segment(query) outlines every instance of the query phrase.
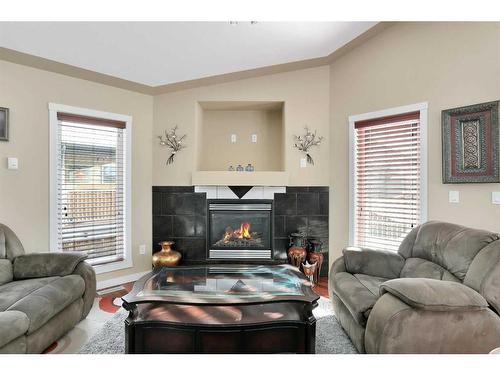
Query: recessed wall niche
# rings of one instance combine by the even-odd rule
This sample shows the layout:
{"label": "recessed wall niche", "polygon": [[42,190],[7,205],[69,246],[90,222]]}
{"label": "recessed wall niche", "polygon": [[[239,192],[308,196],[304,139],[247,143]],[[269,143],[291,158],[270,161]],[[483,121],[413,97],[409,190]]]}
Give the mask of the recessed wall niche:
{"label": "recessed wall niche", "polygon": [[[235,168],[240,163],[244,168],[249,162],[255,167],[255,171],[284,171],[284,122],[283,114],[284,102],[276,101],[213,101],[209,102],[198,102],[197,130],[198,140],[197,171],[227,171],[230,164]],[[257,134],[257,143],[252,142],[252,134]],[[232,144],[231,139],[232,134],[236,135],[236,142]]]}

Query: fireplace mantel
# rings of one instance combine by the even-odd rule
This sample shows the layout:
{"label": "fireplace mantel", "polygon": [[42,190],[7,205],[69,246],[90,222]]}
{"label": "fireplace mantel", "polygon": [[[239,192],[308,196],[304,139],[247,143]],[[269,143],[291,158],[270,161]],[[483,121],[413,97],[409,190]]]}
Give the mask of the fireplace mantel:
{"label": "fireplace mantel", "polygon": [[282,186],[254,186],[250,189],[242,196],[237,196],[235,192],[228,186],[210,186],[206,185],[204,186],[195,186],[193,190],[197,193],[205,193],[207,199],[269,199],[274,199],[274,194],[279,193],[284,194],[286,191],[286,187]]}
{"label": "fireplace mantel", "polygon": [[252,172],[220,171],[196,171],[192,173],[192,185],[215,186],[225,185],[226,186],[288,186],[289,175],[288,172],[282,171],[256,171]]}

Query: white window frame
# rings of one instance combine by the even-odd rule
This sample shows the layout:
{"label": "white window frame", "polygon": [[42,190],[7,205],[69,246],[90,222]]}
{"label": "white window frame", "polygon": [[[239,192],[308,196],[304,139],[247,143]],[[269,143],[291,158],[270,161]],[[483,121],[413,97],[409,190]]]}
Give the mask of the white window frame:
{"label": "white window frame", "polygon": [[357,182],[356,177],[356,150],[355,143],[356,139],[355,128],[355,123],[361,121],[402,114],[419,111],[420,115],[420,151],[421,153],[420,176],[421,209],[420,214],[420,223],[426,222],[428,217],[428,160],[427,137],[428,105],[428,101],[414,104],[402,106],[361,114],[349,116],[348,120],[349,132],[349,223],[349,246],[354,246],[355,242],[356,224],[356,220],[355,213],[357,208],[355,199]]}
{"label": "white window frame", "polygon": [[125,132],[126,136],[125,165],[125,205],[124,209],[125,225],[124,247],[123,260],[105,264],[95,265],[93,267],[96,273],[99,274],[123,269],[133,267],[131,237],[132,199],[131,181],[132,163],[132,118],[131,116],[59,104],[53,103],[48,103],[49,115],[50,139],[49,149],[50,173],[50,215],[49,219],[50,223],[50,252],[59,252],[57,245],[58,241],[57,226],[57,160],[58,156],[57,152],[58,148],[58,128],[59,124],[57,116],[58,112],[125,122],[126,124]]}

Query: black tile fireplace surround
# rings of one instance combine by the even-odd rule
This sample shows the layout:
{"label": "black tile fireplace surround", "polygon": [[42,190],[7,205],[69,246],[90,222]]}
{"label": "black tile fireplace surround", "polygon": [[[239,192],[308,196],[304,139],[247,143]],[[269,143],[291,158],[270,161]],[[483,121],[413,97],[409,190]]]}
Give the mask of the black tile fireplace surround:
{"label": "black tile fireplace surround", "polygon": [[[182,254],[184,263],[188,264],[205,263],[237,263],[239,260],[230,260],[208,259],[207,239],[208,203],[205,193],[195,193],[193,186],[152,186],[153,204],[152,211],[153,231],[152,235],[153,253],[161,249],[157,242],[170,238],[176,242],[175,246]],[[295,232],[300,232],[308,236],[320,239],[323,243],[324,250],[328,249],[328,227],[329,191],[328,187],[286,187],[286,193],[278,193],[274,195],[273,206],[273,235],[271,260],[244,260],[245,263],[255,262],[262,263],[281,263],[286,262],[286,252],[288,248],[288,234]],[[321,274],[326,276],[328,272],[328,254],[326,252]]]}

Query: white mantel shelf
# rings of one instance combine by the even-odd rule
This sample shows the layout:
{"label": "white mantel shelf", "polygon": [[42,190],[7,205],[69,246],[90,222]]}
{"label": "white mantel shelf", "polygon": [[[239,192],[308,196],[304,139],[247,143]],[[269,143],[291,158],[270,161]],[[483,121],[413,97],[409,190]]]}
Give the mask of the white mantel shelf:
{"label": "white mantel shelf", "polygon": [[289,176],[288,172],[280,171],[256,171],[252,172],[220,171],[196,171],[192,173],[192,185],[215,186],[284,186],[288,186]]}

